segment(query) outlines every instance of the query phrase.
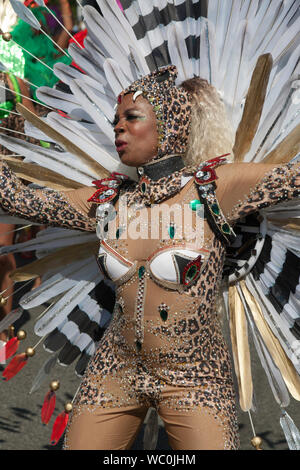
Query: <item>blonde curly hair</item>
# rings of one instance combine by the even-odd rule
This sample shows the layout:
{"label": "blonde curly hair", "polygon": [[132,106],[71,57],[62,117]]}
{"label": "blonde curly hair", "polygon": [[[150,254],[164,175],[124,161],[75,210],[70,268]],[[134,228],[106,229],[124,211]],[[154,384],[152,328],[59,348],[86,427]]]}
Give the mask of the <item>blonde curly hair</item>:
{"label": "blonde curly hair", "polygon": [[194,100],[191,117],[191,124],[188,144],[184,159],[186,166],[195,166],[201,162],[223,154],[230,153],[229,159],[233,160],[233,155],[232,151],[234,143],[234,134],[229,122],[224,105],[219,96],[216,89],[205,80],[198,77],[184,81],[180,86],[192,94]]}

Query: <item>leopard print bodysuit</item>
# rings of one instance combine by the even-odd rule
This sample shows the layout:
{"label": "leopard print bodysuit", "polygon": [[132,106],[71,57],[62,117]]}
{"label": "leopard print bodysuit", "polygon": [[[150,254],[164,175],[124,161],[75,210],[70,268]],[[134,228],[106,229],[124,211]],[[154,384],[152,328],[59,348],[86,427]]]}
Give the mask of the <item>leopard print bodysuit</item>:
{"label": "leopard print bodysuit", "polygon": [[[220,442],[213,448],[238,449],[239,443],[235,404],[235,395],[228,349],[224,341],[216,307],[216,300],[221,280],[226,248],[211,229],[207,221],[203,219],[201,240],[190,241],[183,232],[175,237],[185,221],[167,222],[160,217],[158,237],[135,238],[129,230],[123,232],[118,207],[121,202],[121,196],[116,206],[115,230],[118,235],[102,242],[99,254],[100,266],[104,273],[115,281],[117,287],[115,307],[112,320],[87,368],[74,404],[74,409],[66,435],[65,448],[77,448],[76,432],[84,416],[95,416],[99,420],[99,413],[131,413],[154,406],[171,427],[166,415],[171,411],[179,419],[198,420],[203,414],[208,420],[207,430],[220,435]],[[227,164],[217,169],[217,197],[229,224],[233,226],[239,218],[264,207],[300,196],[300,166],[289,164],[278,167],[261,164]],[[88,188],[65,193],[39,192],[39,197],[31,190],[24,188],[5,166],[0,183],[2,208],[22,217],[40,222],[85,230],[95,229],[95,219],[86,217],[91,207],[85,202],[94,189]],[[166,205],[192,206],[199,199],[193,177],[180,189],[181,177],[185,175],[184,170],[177,172],[173,180],[175,190],[170,198],[165,198],[165,178],[148,184],[147,199],[154,202],[160,195]],[[202,256],[200,274],[196,281],[187,287],[182,287],[182,274],[192,252]],[[144,198],[140,185],[135,183],[120,194],[132,202],[143,206]],[[151,228],[149,207],[142,207],[145,217],[139,219],[139,229],[148,235]],[[175,267],[175,280],[161,274],[171,258]],[[128,205],[127,221],[137,224],[137,207]],[[173,449],[199,448],[176,442],[176,436],[169,436]],[[89,429],[89,446],[80,448],[107,448],[95,443]],[[191,227],[196,225],[198,214],[191,208]],[[112,263],[118,263],[122,268],[118,277]],[[110,448],[128,448],[131,437],[123,446]],[[235,189],[229,193],[228,186]],[[106,416],[102,438],[107,421]]]}

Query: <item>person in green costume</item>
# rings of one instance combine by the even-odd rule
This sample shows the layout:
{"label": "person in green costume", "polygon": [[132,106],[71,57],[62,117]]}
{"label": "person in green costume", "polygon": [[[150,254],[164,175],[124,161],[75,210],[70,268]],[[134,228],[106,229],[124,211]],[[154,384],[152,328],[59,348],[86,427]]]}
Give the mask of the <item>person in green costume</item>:
{"label": "person in green costume", "polygon": [[[33,55],[44,62],[52,69],[56,62],[62,62],[69,65],[72,61],[70,57],[65,55],[55,46],[51,40],[40,31],[35,30],[29,25],[19,18],[18,22],[11,32],[13,41],[27,49],[32,55],[27,53],[23,51],[25,61],[24,72],[24,77],[36,86],[47,86],[52,87],[57,83],[58,79],[52,71],[37,60],[32,56]],[[65,27],[71,32],[73,24],[70,5],[68,1],[60,0],[60,6]],[[38,6],[31,9],[31,10],[41,25],[43,30],[49,35],[51,34],[48,27],[46,17],[48,13],[46,9]],[[55,40],[55,41],[62,49],[66,49],[68,44],[69,36],[62,28]],[[31,86],[31,94],[37,100],[35,93],[37,88]]]}

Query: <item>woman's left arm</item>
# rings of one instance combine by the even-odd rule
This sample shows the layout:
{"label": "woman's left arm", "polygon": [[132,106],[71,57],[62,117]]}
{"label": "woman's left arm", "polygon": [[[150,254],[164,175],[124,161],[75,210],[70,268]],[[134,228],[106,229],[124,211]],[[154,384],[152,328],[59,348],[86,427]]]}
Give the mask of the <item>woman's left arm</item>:
{"label": "woman's left arm", "polygon": [[295,198],[300,198],[300,162],[279,165],[259,163],[235,163],[223,165],[217,168],[216,172],[218,177],[216,194],[223,212],[229,223],[233,224],[239,219],[261,209]]}

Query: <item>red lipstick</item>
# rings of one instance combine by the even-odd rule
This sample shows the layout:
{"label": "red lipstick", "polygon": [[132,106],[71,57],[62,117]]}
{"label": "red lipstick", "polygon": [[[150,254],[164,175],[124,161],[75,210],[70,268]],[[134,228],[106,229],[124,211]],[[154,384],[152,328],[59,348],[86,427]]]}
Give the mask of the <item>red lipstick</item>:
{"label": "red lipstick", "polygon": [[123,151],[128,144],[126,143],[128,142],[123,141],[118,139],[118,140],[115,141],[115,144],[117,152],[119,152]]}

